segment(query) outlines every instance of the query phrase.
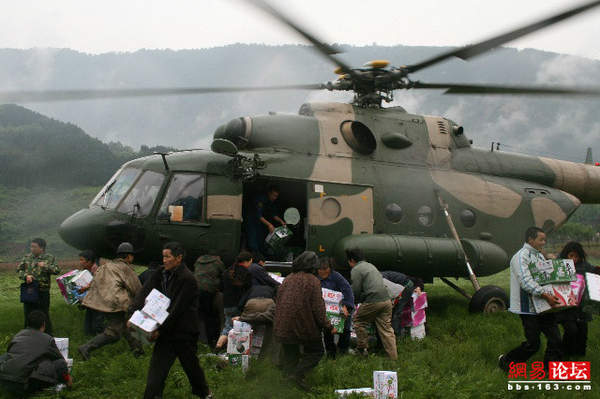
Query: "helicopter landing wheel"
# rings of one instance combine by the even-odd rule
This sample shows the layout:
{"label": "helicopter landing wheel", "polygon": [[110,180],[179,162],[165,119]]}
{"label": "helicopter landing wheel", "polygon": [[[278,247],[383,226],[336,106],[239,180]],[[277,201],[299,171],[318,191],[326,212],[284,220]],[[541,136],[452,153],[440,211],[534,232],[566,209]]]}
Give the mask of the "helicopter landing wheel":
{"label": "helicopter landing wheel", "polygon": [[469,310],[473,313],[477,312],[492,313],[504,311],[508,308],[509,300],[505,291],[497,286],[489,285],[480,288],[472,297],[469,304]]}

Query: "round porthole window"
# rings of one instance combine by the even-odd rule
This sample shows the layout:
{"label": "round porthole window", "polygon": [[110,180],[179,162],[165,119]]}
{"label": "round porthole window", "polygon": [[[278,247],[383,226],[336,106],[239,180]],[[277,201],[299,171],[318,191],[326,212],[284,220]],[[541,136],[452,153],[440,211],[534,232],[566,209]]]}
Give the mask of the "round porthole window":
{"label": "round porthole window", "polygon": [[324,217],[330,219],[336,219],[341,213],[341,205],[337,199],[333,198],[326,198],[322,203],[321,208],[321,212]]}
{"label": "round porthole window", "polygon": [[386,206],[385,213],[386,217],[389,221],[393,223],[397,223],[401,221],[403,214],[402,208],[397,204],[395,203],[391,203]]}
{"label": "round porthole window", "polygon": [[433,222],[433,214],[432,209],[428,206],[424,205],[419,208],[417,212],[417,219],[420,224],[426,227],[432,226]]}
{"label": "round porthole window", "polygon": [[376,141],[374,135],[368,127],[362,123],[357,121],[344,121],[340,126],[342,136],[348,145],[355,151],[361,154],[366,155],[371,154],[376,148]]}
{"label": "round porthole window", "polygon": [[468,209],[464,209],[460,214],[460,218],[462,222],[465,227],[472,227],[475,225],[476,221],[476,216],[474,212],[472,210]]}

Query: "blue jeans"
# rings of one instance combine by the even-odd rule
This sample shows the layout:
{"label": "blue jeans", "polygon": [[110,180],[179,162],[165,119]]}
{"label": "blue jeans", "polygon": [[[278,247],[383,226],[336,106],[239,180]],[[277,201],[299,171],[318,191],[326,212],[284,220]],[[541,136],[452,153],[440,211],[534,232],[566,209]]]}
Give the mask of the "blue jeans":
{"label": "blue jeans", "polygon": [[233,327],[233,323],[232,318],[240,315],[240,311],[239,311],[238,307],[225,307],[224,310],[224,314],[225,318],[224,323],[224,327],[221,333],[221,335],[228,335],[228,333]]}

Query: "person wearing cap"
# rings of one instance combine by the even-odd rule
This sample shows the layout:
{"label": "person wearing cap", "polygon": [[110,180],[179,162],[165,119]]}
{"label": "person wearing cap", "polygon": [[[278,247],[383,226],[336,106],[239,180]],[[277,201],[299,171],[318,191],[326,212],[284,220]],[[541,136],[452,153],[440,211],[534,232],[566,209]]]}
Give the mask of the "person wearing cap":
{"label": "person wearing cap", "polygon": [[116,259],[106,263],[98,268],[87,293],[82,302],[83,306],[103,313],[106,323],[105,330],[77,349],[84,360],[89,360],[92,351],[99,349],[103,346],[117,342],[121,336],[125,337],[133,353],[137,357],[144,353],[140,342],[133,337],[127,328],[127,311],[135,297],[142,288],[139,279],[132,266],[134,258],[134,248],[131,243],[123,242],[118,246]]}
{"label": "person wearing cap", "polygon": [[305,251],[294,260],[292,266],[292,272],[283,282],[277,292],[273,333],[282,346],[282,369],[300,388],[309,391],[310,387],[304,381],[305,375],[318,364],[324,353],[321,335],[322,330],[327,330],[333,334],[337,333],[326,316],[325,304],[322,295],[320,281],[315,275],[319,262],[317,255],[311,251]]}

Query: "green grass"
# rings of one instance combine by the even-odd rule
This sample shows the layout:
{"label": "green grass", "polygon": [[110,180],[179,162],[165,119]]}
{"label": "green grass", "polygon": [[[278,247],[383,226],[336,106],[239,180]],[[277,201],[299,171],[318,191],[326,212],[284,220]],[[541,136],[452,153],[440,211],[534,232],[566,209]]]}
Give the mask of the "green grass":
{"label": "green grass", "polygon": [[[307,395],[288,384],[278,369],[266,362],[253,362],[246,377],[239,369],[229,367],[218,371],[216,359],[201,357],[201,362],[216,398],[335,398],[334,389],[372,386],[372,370],[394,370],[398,372],[400,398],[436,398],[577,397],[599,397],[597,384],[593,384],[592,392],[569,393],[565,392],[530,392],[518,394],[507,391],[507,378],[497,367],[497,356],[522,342],[522,329],[518,317],[508,313],[488,315],[468,313],[466,300],[437,279],[434,284],[425,286],[429,294],[428,335],[422,342],[403,338],[398,343],[399,360],[395,362],[380,355],[370,355],[368,359],[346,356],[333,361],[324,359],[307,379],[320,393]],[[73,371],[75,383],[72,390],[58,394],[44,393],[40,397],[89,398],[139,398],[143,393],[151,349],[143,357],[136,359],[130,354],[124,340],[95,352],[92,360],[84,363],[76,352],[76,347],[86,340],[82,332],[84,312],[65,304],[54,284],[52,292],[51,314],[57,336],[70,337],[70,354],[75,360]],[[15,274],[3,272],[0,277],[0,346],[5,348],[12,335],[21,329],[23,321],[22,306],[18,301],[18,281]],[[185,375],[177,361],[167,381],[164,398],[191,398],[191,390]],[[600,333],[600,323],[597,318],[591,324],[587,360],[592,362],[592,381],[600,381]],[[480,279],[482,284],[493,284],[508,288],[508,270],[497,275]],[[458,284],[470,291],[470,282],[462,281]],[[541,351],[531,360],[542,360]]]}

